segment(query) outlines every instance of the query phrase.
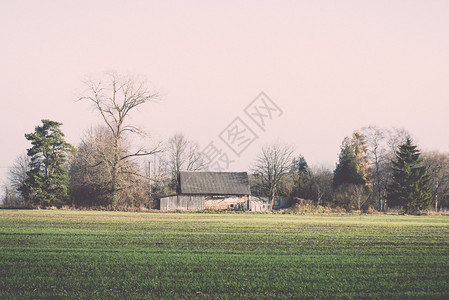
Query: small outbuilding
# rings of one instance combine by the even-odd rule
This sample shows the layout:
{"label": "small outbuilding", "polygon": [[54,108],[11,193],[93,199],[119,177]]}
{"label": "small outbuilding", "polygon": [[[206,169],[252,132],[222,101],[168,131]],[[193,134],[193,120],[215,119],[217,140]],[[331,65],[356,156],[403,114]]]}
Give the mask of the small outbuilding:
{"label": "small outbuilding", "polygon": [[193,209],[202,210],[206,209],[217,210],[251,210],[250,196],[251,194],[248,176],[246,172],[208,172],[187,171],[179,173],[179,177],[177,191],[177,195],[160,198],[160,210],[185,209]]}

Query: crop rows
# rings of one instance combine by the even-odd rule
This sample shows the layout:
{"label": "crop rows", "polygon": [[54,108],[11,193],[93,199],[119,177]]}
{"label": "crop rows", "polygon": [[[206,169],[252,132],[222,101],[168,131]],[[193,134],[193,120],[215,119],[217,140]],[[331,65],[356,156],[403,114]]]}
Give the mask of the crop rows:
{"label": "crop rows", "polygon": [[45,298],[52,297],[87,298],[221,298],[288,298],[316,297],[320,298],[413,297],[449,297],[449,218],[439,217],[385,216],[302,216],[255,214],[150,214],[99,212],[48,211],[5,211],[0,211],[0,298]]}

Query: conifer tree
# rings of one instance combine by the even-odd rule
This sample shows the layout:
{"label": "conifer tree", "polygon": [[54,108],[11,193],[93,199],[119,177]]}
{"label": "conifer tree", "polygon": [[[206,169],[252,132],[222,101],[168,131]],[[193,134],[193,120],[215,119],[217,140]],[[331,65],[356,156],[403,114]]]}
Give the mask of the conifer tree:
{"label": "conifer tree", "polygon": [[407,138],[404,144],[400,146],[398,151],[396,153],[396,158],[393,162],[393,180],[388,189],[388,196],[387,198],[389,207],[398,206],[403,206],[405,213],[415,213],[421,210],[426,210],[430,208],[432,196],[429,177],[426,173],[426,168],[421,164],[420,153],[416,145],[413,145],[411,139]]}
{"label": "conifer tree", "polygon": [[[354,208],[360,209],[362,202],[366,202],[369,196],[369,186],[362,168],[361,169],[360,157],[363,157],[362,145],[355,139],[359,137],[353,136],[352,140],[349,136],[345,138],[341,147],[341,151],[339,157],[339,161],[334,172],[333,182],[334,194],[334,203],[339,206],[343,207],[349,211]],[[356,208],[353,204],[358,204]]]}
{"label": "conifer tree", "polygon": [[312,173],[304,156],[300,155],[298,158],[294,158],[292,164],[290,172],[290,176],[292,177],[294,183],[293,192],[293,196],[306,199],[312,199],[313,195],[312,186]]}
{"label": "conifer tree", "polygon": [[30,169],[27,173],[27,177],[21,189],[22,193],[29,193],[32,198],[33,204],[43,206],[52,206],[50,205],[60,206],[66,204],[68,200],[68,178],[67,171],[64,165],[67,159],[67,155],[74,152],[75,148],[64,140],[64,135],[59,127],[63,124],[54,121],[46,120],[42,120],[42,126],[35,126],[35,132],[29,134],[25,134],[26,139],[32,142],[32,146],[27,153],[31,158]]}
{"label": "conifer tree", "polygon": [[345,138],[341,147],[341,151],[339,157],[339,161],[334,172],[333,184],[334,188],[344,185],[354,185],[365,184],[365,180],[360,172],[358,167],[356,154],[354,152],[354,148],[349,138]]}

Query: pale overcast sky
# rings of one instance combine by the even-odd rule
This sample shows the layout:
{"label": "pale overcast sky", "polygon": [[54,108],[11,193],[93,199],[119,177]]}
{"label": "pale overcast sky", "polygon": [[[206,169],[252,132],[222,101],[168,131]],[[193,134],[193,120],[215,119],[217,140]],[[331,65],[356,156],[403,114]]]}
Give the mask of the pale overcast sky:
{"label": "pale overcast sky", "polygon": [[[290,143],[313,165],[323,164],[334,168],[343,138],[362,126],[403,127],[411,132],[422,149],[448,152],[449,140],[449,1],[387,0],[383,1],[155,1],[28,1],[2,0],[0,6],[0,99],[1,107],[0,130],[2,145],[0,160],[0,182],[16,157],[31,146],[23,135],[33,131],[43,118],[61,121],[67,140],[77,146],[84,131],[100,120],[87,103],[74,102],[84,89],[82,81],[88,77],[98,78],[106,71],[114,70],[123,74],[143,75],[163,96],[160,102],[148,105],[133,115],[133,121],[147,130],[156,138],[166,138],[178,131],[199,142],[202,148],[212,142],[235,159],[231,170],[246,170],[262,145],[276,141]],[[259,137],[238,156],[228,149],[219,136],[237,116]],[[262,131],[243,111],[262,91],[280,108]]]}

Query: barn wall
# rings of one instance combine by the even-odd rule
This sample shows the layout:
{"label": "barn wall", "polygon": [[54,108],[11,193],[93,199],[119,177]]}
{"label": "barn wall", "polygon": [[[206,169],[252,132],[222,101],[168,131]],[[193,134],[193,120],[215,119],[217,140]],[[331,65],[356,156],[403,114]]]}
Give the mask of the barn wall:
{"label": "barn wall", "polygon": [[205,210],[205,198],[206,197],[202,196],[177,195],[169,197],[164,197],[160,199],[160,209],[163,210],[186,209],[186,210],[190,209],[197,210]]}
{"label": "barn wall", "polygon": [[248,196],[234,196],[226,197],[228,196],[225,196],[221,197],[206,197],[205,205],[205,209],[216,210],[224,210],[229,209],[233,210],[244,209],[248,209]]}
{"label": "barn wall", "polygon": [[266,198],[250,196],[249,206],[249,210],[252,211],[271,211],[271,205],[269,202],[268,198]]}
{"label": "barn wall", "polygon": [[[210,210],[225,210],[229,209],[233,210],[244,209],[250,209],[256,211],[261,211],[270,210],[265,203],[260,203],[260,208],[255,209],[251,209],[251,205],[248,196],[228,196],[216,197],[201,195],[177,195],[173,196],[160,198],[160,210],[190,209],[199,210],[209,209]],[[250,207],[247,205],[250,204]]]}

